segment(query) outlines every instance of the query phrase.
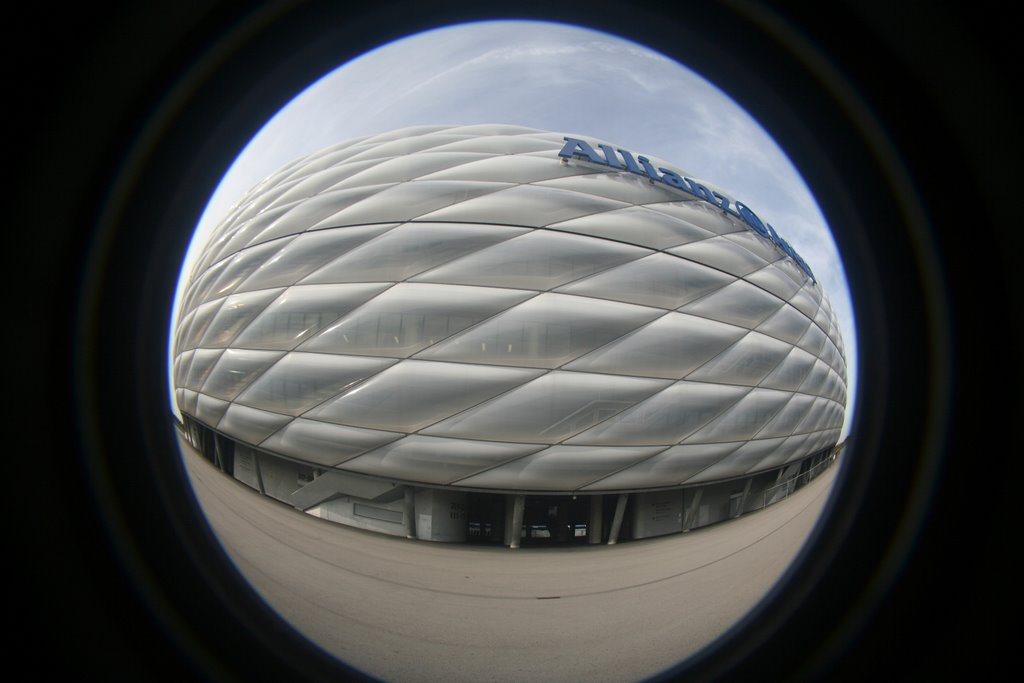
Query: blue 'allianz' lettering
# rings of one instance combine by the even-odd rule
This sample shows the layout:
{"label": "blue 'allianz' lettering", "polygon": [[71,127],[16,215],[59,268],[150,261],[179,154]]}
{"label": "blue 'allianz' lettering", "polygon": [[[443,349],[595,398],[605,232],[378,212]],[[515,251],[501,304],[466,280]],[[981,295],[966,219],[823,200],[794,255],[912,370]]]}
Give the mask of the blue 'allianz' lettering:
{"label": "blue 'allianz' lettering", "polygon": [[730,199],[723,195],[690,178],[682,176],[673,170],[662,167],[656,170],[648,158],[643,156],[634,156],[631,152],[621,149],[614,149],[608,144],[597,144],[604,156],[586,141],[570,137],[564,137],[565,144],[557,155],[566,160],[578,158],[597,164],[647,177],[652,183],[659,182],[688,193],[738,218],[759,235],[771,241],[784,253],[791,258],[815,281],[815,276],[807,264],[786,241],[779,236],[772,226],[763,222],[754,211],[740,201],[733,202],[734,208],[730,206]]}

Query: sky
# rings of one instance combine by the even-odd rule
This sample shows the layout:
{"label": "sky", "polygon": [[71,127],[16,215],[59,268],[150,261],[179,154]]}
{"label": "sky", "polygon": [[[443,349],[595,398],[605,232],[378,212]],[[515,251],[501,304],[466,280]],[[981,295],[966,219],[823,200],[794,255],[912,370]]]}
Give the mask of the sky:
{"label": "sky", "polygon": [[[821,211],[796,168],[766,130],[721,89],[683,65],[644,46],[613,35],[564,24],[520,21],[496,21],[456,25],[416,34],[382,46],[336,68],[303,91],[266,123],[239,155],[214,192],[196,228],[182,271],[185,275],[216,224],[247,191],[287,163],[338,142],[420,124],[506,123],[606,140],[621,148],[667,161],[692,177],[708,181],[748,205],[801,255],[813,271],[840,320],[848,367],[847,419],[841,438],[847,435],[856,393],[857,353],[854,319],[848,286],[839,253]],[[178,302],[187,282],[179,281],[170,335],[173,339]]]}

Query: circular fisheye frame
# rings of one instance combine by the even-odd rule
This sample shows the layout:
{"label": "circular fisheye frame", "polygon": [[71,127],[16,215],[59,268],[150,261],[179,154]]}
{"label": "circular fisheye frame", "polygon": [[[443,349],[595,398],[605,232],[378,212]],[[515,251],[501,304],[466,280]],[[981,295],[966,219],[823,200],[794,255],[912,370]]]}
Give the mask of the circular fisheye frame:
{"label": "circular fisheye frame", "polygon": [[[1015,116],[982,66],[1000,62],[954,41],[943,42],[983,84],[974,99],[953,100],[950,75],[908,50],[915,44],[931,57],[941,54],[910,11],[890,8],[915,40],[897,40],[870,9],[836,6],[828,17],[780,5],[667,10],[646,3],[569,4],[564,9],[519,3],[514,14],[609,30],[671,56],[721,85],[766,126],[802,172],[829,222],[846,265],[858,324],[859,397],[836,488],[798,558],[757,608],[695,656],[666,671],[661,678],[819,678],[875,674],[884,658],[890,671],[909,675],[967,668],[1001,671],[1001,660],[985,648],[1002,642],[983,611],[1006,584],[987,553],[1010,517],[1004,443],[967,420],[1008,424],[1013,378],[972,370],[963,355],[991,347],[976,340],[975,330],[991,330],[979,302],[998,308],[1006,291],[1010,241],[992,220],[1006,207],[992,199],[1006,179],[998,175],[1000,155],[960,123],[988,104],[986,127],[1004,134]],[[340,63],[405,34],[460,22],[507,16],[512,9],[453,3],[428,8],[385,2],[356,12],[336,5],[301,3],[243,10],[221,4],[200,13],[167,5],[163,17],[111,10],[94,35],[71,29],[72,21],[40,22],[52,25],[59,43],[83,48],[75,65],[57,65],[41,57],[39,69],[54,67],[60,87],[44,92],[34,120],[18,111],[25,129],[49,129],[30,166],[79,170],[61,186],[65,201],[54,203],[52,174],[26,173],[25,190],[16,193],[15,222],[52,228],[25,236],[62,242],[24,250],[67,265],[42,291],[62,300],[45,310],[74,310],[73,320],[51,321],[49,338],[73,345],[38,363],[47,377],[29,397],[51,421],[73,417],[67,433],[33,424],[35,437],[82,458],[34,460],[19,482],[40,482],[46,486],[38,500],[22,485],[13,526],[29,548],[18,568],[29,587],[19,644],[84,670],[151,679],[336,680],[361,674],[315,646],[269,608],[247,582],[201,514],[179,452],[176,431],[168,414],[166,366],[167,313],[177,272],[205,200],[251,135],[302,88]],[[942,169],[969,169],[951,187],[948,174],[922,161],[930,144],[944,144]],[[935,22],[971,36],[980,35],[971,20],[936,9]],[[983,475],[964,453],[988,453],[984,479],[991,504],[972,508]],[[942,542],[950,530],[969,531],[977,552],[954,552]],[[833,39],[836,21],[872,44],[846,48]],[[568,163],[600,165],[579,145]],[[604,244],[591,235],[568,232],[563,237]],[[969,638],[966,623],[989,641],[981,645]],[[1011,343],[1020,327],[1011,325],[1001,335]],[[53,356],[72,358],[68,367],[54,367]]]}

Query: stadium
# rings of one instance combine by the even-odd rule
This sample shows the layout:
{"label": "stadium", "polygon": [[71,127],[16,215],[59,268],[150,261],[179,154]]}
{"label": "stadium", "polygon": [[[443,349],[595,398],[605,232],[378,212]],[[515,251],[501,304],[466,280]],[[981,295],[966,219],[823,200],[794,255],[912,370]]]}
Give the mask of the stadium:
{"label": "stadium", "polygon": [[755,511],[789,494],[832,463],[846,411],[846,365],[838,322],[808,263],[776,231],[738,198],[663,161],[588,137],[504,125],[417,126],[339,144],[289,164],[251,190],[218,225],[188,276],[175,333],[172,370],[175,398],[188,441],[219,468],[260,493],[321,518],[382,533],[433,541],[536,545],[610,543],[682,532]]}

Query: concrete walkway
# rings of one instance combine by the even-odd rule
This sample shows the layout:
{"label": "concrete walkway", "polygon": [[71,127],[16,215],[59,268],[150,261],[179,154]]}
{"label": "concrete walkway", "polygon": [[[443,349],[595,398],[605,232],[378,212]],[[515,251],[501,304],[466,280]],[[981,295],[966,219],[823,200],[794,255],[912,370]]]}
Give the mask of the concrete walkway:
{"label": "concrete walkway", "polygon": [[750,610],[783,573],[813,528],[833,483],[835,466],[787,499],[756,513],[688,533],[609,546],[519,549],[430,543],[374,534],[317,519],[258,494],[214,469],[182,440],[188,471],[203,510],[229,555],[265,601],[313,642],[340,659],[383,680],[400,682],[435,681],[602,681],[617,682],[641,680],[674,665],[712,641]]}

